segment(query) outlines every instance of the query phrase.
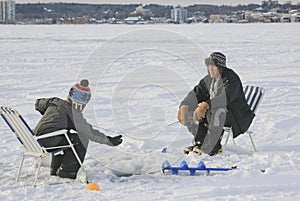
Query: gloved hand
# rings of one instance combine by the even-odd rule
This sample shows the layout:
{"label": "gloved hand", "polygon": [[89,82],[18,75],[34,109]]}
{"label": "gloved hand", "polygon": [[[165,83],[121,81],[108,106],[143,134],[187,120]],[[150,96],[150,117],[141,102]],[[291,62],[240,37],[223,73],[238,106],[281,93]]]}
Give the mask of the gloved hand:
{"label": "gloved hand", "polygon": [[188,110],[189,106],[187,105],[182,105],[179,107],[178,114],[178,119],[181,124],[185,126],[187,125],[188,117]]}
{"label": "gloved hand", "polygon": [[209,108],[209,107],[208,103],[207,103],[203,101],[203,102],[200,103],[200,104],[194,112],[193,115],[193,119],[195,123],[198,123],[200,119],[205,118],[205,115],[207,111]]}
{"label": "gloved hand", "polygon": [[123,140],[121,139],[122,137],[122,135],[117,136],[113,137],[107,136],[107,138],[110,142],[112,145],[113,146],[117,146],[122,143]]}

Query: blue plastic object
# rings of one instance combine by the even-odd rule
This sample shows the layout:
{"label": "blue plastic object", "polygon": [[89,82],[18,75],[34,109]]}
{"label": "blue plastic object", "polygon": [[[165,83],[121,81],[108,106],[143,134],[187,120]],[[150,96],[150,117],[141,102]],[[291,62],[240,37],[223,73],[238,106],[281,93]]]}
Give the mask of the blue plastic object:
{"label": "blue plastic object", "polygon": [[162,150],[162,153],[167,153],[167,148],[165,146]]}
{"label": "blue plastic object", "polygon": [[162,170],[164,174],[166,170],[168,170],[172,172],[172,174],[178,174],[178,171],[182,170],[185,171],[189,171],[190,175],[194,175],[196,171],[206,171],[209,175],[210,171],[228,171],[234,169],[232,168],[207,168],[204,162],[202,161],[200,161],[197,167],[189,167],[186,161],[185,160],[181,162],[180,166],[175,167],[170,165],[169,161],[166,160],[162,165]]}

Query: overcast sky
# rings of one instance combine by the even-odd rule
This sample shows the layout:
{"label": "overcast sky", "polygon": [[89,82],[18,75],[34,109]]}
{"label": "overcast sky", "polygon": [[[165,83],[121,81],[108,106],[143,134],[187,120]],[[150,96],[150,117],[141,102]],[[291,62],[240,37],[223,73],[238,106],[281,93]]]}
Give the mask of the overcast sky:
{"label": "overcast sky", "polygon": [[[36,3],[41,2],[39,3],[57,2],[78,3],[85,3],[106,4],[138,4],[142,3],[144,5],[151,4],[172,5],[182,5],[184,6],[196,4],[203,4],[224,5],[232,5],[245,4],[254,3],[261,4],[262,0],[15,0],[17,4],[18,3]],[[291,0],[292,4],[297,4],[300,0]],[[287,2],[287,0],[278,0],[279,3],[282,4]]]}

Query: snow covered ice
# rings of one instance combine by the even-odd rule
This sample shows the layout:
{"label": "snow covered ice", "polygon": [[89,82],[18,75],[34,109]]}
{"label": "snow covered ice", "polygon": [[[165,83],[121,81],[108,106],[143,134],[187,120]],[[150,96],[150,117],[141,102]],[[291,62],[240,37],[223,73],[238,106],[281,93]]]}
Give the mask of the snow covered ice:
{"label": "snow covered ice", "polygon": [[[88,121],[110,136],[124,134],[124,143],[117,147],[110,147],[91,142],[84,165],[90,181],[95,181],[100,185],[101,191],[88,191],[83,183],[49,176],[49,164],[46,160],[40,172],[37,188],[33,187],[35,161],[31,158],[26,158],[18,184],[15,180],[23,148],[2,120],[0,122],[0,147],[1,151],[0,174],[0,200],[241,200],[300,200],[300,114],[299,110],[300,98],[300,24],[193,24],[191,25],[149,25],[145,26],[103,25],[5,26],[0,26],[0,78],[0,105],[16,108],[31,126],[35,126],[41,116],[34,109],[34,102],[37,98],[54,96],[66,98],[70,86],[82,78],[90,79],[93,98],[84,111],[84,115]],[[203,59],[214,51],[221,51],[228,57],[228,66],[238,73],[244,85],[248,84],[264,87],[266,92],[251,128],[254,133],[253,137],[258,151],[253,155],[250,141],[247,135],[242,135],[237,138],[238,148],[230,141],[225,152],[214,157],[181,154],[183,147],[192,144],[192,135],[183,127],[176,123],[179,103],[206,72]],[[167,159],[175,166],[185,159],[189,165],[196,166],[200,160],[204,161],[207,167],[227,167],[238,166],[238,170],[209,174],[199,173],[194,176],[162,174],[161,165]],[[165,146],[168,153],[160,153]]]}

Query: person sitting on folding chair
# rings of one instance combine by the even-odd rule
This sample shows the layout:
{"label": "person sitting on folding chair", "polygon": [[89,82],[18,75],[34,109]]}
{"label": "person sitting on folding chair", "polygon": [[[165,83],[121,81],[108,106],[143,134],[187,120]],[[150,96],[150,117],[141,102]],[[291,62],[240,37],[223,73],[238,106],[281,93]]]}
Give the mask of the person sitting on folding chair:
{"label": "person sitting on folding chair", "polygon": [[[84,79],[71,87],[66,101],[56,97],[37,99],[35,103],[35,109],[43,115],[42,117],[34,129],[34,133],[38,136],[60,130],[64,129],[68,129],[68,135],[70,138],[81,161],[82,161],[83,163],[88,146],[89,139],[90,140],[111,146],[116,146],[122,143],[122,135],[114,137],[107,136],[103,133],[95,129],[87,122],[83,116],[82,111],[91,98],[91,93],[88,80]],[[71,149],[65,150],[63,155],[52,156],[50,171],[50,175],[56,175],[63,178],[68,178],[75,179],[77,175],[80,165]],[[43,139],[40,140],[44,147],[49,147],[65,145],[67,142],[64,136],[56,136]],[[75,133],[70,133],[71,129],[77,132]]]}
{"label": "person sitting on folding chair", "polygon": [[193,146],[185,147],[183,152],[188,153],[192,151],[202,154],[203,152],[212,156],[222,151],[221,142],[222,136],[224,131],[222,127],[227,126],[232,127],[234,137],[236,137],[248,129],[254,117],[254,113],[250,109],[246,101],[241,81],[237,74],[226,66],[226,56],[220,52],[213,52],[209,57],[204,60],[207,67],[208,73],[193,90],[189,92],[180,105],[178,113],[178,119],[181,124],[187,127],[194,137],[195,142]]}

